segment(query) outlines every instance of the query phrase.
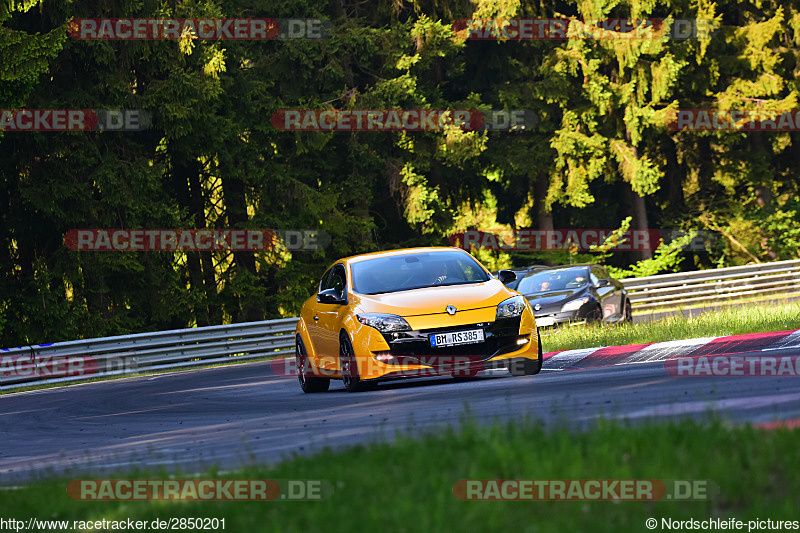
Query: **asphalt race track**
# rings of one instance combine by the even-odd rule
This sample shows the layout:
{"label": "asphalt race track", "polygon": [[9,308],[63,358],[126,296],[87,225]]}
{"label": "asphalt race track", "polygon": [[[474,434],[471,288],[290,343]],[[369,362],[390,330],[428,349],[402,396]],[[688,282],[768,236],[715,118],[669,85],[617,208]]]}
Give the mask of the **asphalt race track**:
{"label": "asphalt race track", "polygon": [[[664,355],[653,357],[583,357],[557,354],[548,359],[540,376],[512,377],[503,370],[469,379],[431,378],[381,384],[376,391],[348,394],[336,380],[328,393],[302,394],[295,377],[277,376],[268,362],[263,362],[85,384],[0,396],[0,484],[10,485],[53,474],[73,476],[127,469],[130,465],[190,473],[216,464],[223,470],[246,464],[278,461],[293,452],[306,453],[324,448],[391,438],[398,432],[418,432],[458,423],[465,413],[480,422],[529,416],[548,424],[566,424],[576,427],[587,427],[600,417],[625,418],[634,421],[680,417],[707,417],[710,410],[735,423],[800,419],[800,377],[677,377],[665,371]],[[800,356],[800,334],[768,352],[774,356]],[[764,353],[758,350],[739,354],[757,356]]]}

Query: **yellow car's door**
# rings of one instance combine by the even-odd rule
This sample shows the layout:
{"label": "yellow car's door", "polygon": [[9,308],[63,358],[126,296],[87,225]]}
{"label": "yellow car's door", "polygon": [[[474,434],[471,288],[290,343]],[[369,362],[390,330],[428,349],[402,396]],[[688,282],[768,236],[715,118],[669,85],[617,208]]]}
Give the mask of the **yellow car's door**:
{"label": "yellow car's door", "polygon": [[[340,263],[333,266],[323,279],[317,298],[317,302],[313,307],[313,315],[308,324],[309,333],[316,357],[315,365],[330,370],[338,368],[340,318],[347,308],[347,301],[346,278],[344,266]],[[328,303],[332,290],[338,299],[337,303]]]}

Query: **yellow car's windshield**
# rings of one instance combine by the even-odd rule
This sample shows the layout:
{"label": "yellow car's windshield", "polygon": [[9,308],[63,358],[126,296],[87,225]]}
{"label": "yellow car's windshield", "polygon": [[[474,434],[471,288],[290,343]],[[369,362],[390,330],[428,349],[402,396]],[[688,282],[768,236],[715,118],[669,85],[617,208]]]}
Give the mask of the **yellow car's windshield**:
{"label": "yellow car's windshield", "polygon": [[437,286],[443,286],[485,282],[492,278],[469,254],[458,251],[437,251],[380,257],[357,262],[351,265],[354,292],[362,294],[377,294]]}

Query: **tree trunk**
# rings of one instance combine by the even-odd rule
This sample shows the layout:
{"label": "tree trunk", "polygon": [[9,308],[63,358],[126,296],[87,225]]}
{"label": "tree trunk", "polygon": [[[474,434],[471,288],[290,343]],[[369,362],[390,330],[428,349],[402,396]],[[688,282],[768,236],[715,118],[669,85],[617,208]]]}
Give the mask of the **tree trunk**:
{"label": "tree trunk", "polygon": [[[773,208],[772,179],[771,174],[767,173],[761,176],[757,176],[754,191],[756,199],[756,205],[766,213],[772,212]],[[751,146],[751,152],[755,157],[755,165],[763,169],[770,168],[770,164],[771,154],[764,145],[763,137],[758,135],[751,135],[749,138]],[[769,245],[769,239],[765,234],[765,230],[761,230],[761,247],[771,260],[776,260],[778,256],[777,252]]]}
{"label": "tree trunk", "polygon": [[[623,212],[632,217],[630,231],[648,231],[649,227],[646,207],[645,198],[636,193],[628,182],[622,181],[621,186]],[[631,255],[633,261],[643,260],[652,258],[652,249],[644,250],[632,250]],[[633,245],[635,240],[631,239],[628,244]],[[650,243],[650,248],[654,247],[657,243]]]}
{"label": "tree trunk", "polygon": [[549,183],[547,173],[541,172],[536,177],[534,184],[534,202],[533,209],[536,215],[537,227],[540,230],[554,230],[552,211],[545,211],[545,204]]}
{"label": "tree trunk", "polygon": [[[630,230],[634,231],[640,231],[647,232],[649,229],[645,198],[641,196],[633,190],[630,183],[624,182],[623,189],[627,189],[629,196],[629,202],[630,208],[629,213],[632,218]],[[635,260],[644,260],[652,258],[652,249],[643,249],[641,250],[634,250],[632,254]],[[633,158],[639,159],[638,148],[632,144]],[[631,136],[629,131],[626,131],[626,138],[629,143],[631,142]],[[646,248],[653,248],[657,243],[651,243]],[[634,237],[631,244],[635,245],[637,241]]]}
{"label": "tree trunk", "polygon": [[[222,179],[222,186],[227,220],[229,229],[242,229],[248,220],[245,185],[240,177],[232,173]],[[247,251],[233,251],[234,258],[232,267],[239,274],[250,275],[254,289],[259,285],[259,281],[256,268],[255,252]],[[238,299],[239,316],[234,320],[247,322],[264,320],[264,313],[265,309],[264,302],[259,302],[254,298],[246,295]],[[244,175],[247,175],[246,165]],[[256,295],[260,291],[254,291]]]}
{"label": "tree trunk", "polygon": [[686,206],[683,189],[685,176],[685,171],[680,164],[678,160],[676,146],[674,140],[671,135],[665,134],[661,138],[661,149],[666,161],[665,174],[666,208],[672,216],[679,217],[686,213]]}
{"label": "tree trunk", "polygon": [[700,136],[697,141],[698,175],[698,187],[701,191],[712,192],[712,195],[705,198],[710,201],[719,188],[712,179],[714,172],[713,153],[710,138],[706,136]]}
{"label": "tree trunk", "polygon": [[[199,177],[200,168],[196,161],[181,154],[179,150],[173,150],[171,165],[171,173],[177,200],[180,206],[187,209],[192,219],[194,228],[206,228],[204,206]],[[194,318],[198,326],[207,326],[213,324],[212,313],[208,306],[210,302],[209,295],[209,290],[216,290],[215,282],[208,288],[204,268],[208,268],[209,261],[202,256],[210,256],[210,252],[187,252],[186,263],[191,287],[190,291],[196,295],[193,299],[195,303],[193,311]],[[210,269],[213,277],[213,264]]]}
{"label": "tree trunk", "polygon": [[[535,215],[538,230],[551,231],[554,229],[552,212],[545,209],[545,205],[549,184],[548,174],[544,172],[539,172],[536,177],[534,183],[534,199],[533,208]],[[548,265],[552,265],[556,263],[551,259],[545,259],[544,263]]]}

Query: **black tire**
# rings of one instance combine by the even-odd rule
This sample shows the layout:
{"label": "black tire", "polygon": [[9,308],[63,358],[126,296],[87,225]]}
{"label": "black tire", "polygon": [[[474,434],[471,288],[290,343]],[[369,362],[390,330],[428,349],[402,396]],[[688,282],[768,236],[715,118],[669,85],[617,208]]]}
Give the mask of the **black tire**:
{"label": "black tire", "polygon": [[538,374],[541,370],[543,365],[543,352],[542,348],[541,337],[537,329],[538,352],[538,365],[534,373],[534,374]]}
{"label": "black tire", "polygon": [[296,338],[296,369],[299,382],[304,393],[310,393],[323,392],[329,390],[330,379],[317,377],[313,375],[304,345],[299,334]]}
{"label": "black tire", "polygon": [[360,378],[355,360],[355,356],[352,344],[347,334],[343,332],[340,336],[340,362],[344,387],[349,392],[358,392],[363,391],[366,387]]}
{"label": "black tire", "polygon": [[538,353],[538,360],[522,359],[516,359],[510,362],[507,368],[512,376],[519,376],[534,375],[539,374],[543,366],[541,336],[540,338],[537,329]]}
{"label": "black tire", "polygon": [[603,315],[601,307],[599,305],[594,308],[586,318],[586,322],[592,324],[601,324]]}
{"label": "black tire", "polygon": [[632,308],[631,304],[629,300],[626,300],[625,306],[624,317],[624,321],[627,322],[631,323],[632,321]]}

